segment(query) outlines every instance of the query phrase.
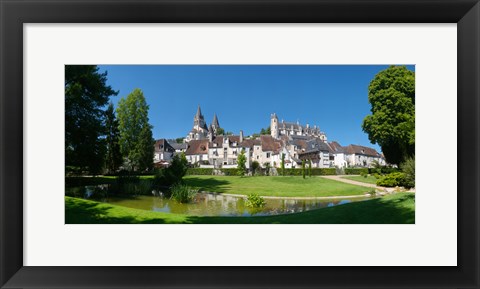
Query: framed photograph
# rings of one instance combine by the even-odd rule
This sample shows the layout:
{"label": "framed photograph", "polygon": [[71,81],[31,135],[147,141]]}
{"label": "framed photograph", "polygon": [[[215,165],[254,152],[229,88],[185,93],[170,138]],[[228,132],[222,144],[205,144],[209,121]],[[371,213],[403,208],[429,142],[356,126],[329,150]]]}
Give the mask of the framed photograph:
{"label": "framed photograph", "polygon": [[[3,288],[202,287],[421,288],[479,288],[479,192],[478,183],[480,7],[478,1],[337,1],[271,1],[236,1],[146,1],[61,1],[1,2],[1,109],[0,152],[1,236],[0,283]],[[405,120],[386,141],[386,116]],[[92,90],[101,88],[100,98]]]}

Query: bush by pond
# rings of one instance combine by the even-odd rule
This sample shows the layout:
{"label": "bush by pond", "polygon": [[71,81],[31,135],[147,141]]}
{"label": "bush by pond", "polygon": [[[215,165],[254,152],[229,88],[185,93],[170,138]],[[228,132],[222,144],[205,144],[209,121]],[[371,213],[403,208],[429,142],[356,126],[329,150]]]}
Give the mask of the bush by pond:
{"label": "bush by pond", "polygon": [[257,194],[253,193],[254,194],[249,194],[245,203],[246,206],[252,208],[260,208],[264,207],[266,203],[264,199],[265,198],[263,198]]}
{"label": "bush by pond", "polygon": [[170,198],[178,202],[183,203],[187,203],[192,202],[194,198],[198,191],[197,189],[193,189],[186,185],[182,184],[174,184],[170,189]]}

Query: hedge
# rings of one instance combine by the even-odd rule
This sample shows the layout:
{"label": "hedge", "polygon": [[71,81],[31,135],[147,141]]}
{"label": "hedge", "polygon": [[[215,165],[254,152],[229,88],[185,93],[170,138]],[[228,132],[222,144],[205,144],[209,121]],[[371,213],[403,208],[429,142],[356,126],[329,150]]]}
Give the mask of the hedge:
{"label": "hedge", "polygon": [[401,169],[392,167],[388,167],[384,166],[385,167],[375,168],[369,168],[368,171],[369,174],[375,174],[373,173],[382,174],[388,174],[396,172],[401,172]]}
{"label": "hedge", "polygon": [[[325,175],[335,175],[336,173],[336,169],[334,168],[311,168],[311,174],[312,176]],[[285,169],[285,176],[302,176],[302,169],[295,169],[287,168],[289,169]],[[308,173],[308,168],[305,168],[305,175],[308,176],[309,172]],[[278,174],[282,175],[281,169],[277,168]]]}
{"label": "hedge", "polygon": [[[187,175],[213,175],[213,168],[188,168],[186,174]],[[311,176],[326,175],[336,175],[336,168],[311,168]],[[237,176],[238,169],[234,168],[229,168],[227,169],[218,169],[223,175],[228,176]],[[285,176],[302,176],[302,169],[285,169]],[[281,175],[281,169],[277,168],[278,174]],[[308,168],[305,169],[305,174],[308,175]],[[263,175],[263,169],[261,173]]]}
{"label": "hedge", "polygon": [[226,176],[235,176],[239,175],[236,173],[238,172],[237,168],[230,168],[226,169],[218,169]]}
{"label": "hedge", "polygon": [[367,174],[369,173],[369,169],[367,168],[345,168],[344,171],[346,175],[356,175]]}
{"label": "hedge", "polygon": [[[214,169],[212,168],[188,168],[186,174],[187,175],[213,175],[214,173]],[[220,169],[215,169],[216,171],[220,171],[222,175],[229,176],[236,176],[238,170],[235,168],[222,168]]]}
{"label": "hedge", "polygon": [[212,175],[213,173],[213,168],[188,168],[186,174],[187,175]]}

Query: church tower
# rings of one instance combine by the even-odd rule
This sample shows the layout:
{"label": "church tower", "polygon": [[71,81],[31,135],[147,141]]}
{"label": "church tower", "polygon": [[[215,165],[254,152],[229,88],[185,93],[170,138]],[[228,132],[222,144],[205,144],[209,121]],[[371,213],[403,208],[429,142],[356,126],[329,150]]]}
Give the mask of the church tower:
{"label": "church tower", "polygon": [[208,130],[208,128],[204,119],[204,117],[201,112],[200,106],[198,106],[197,111],[194,117],[194,122],[192,130],[191,130],[187,136],[185,141],[188,142],[192,140],[199,140],[207,138]]}
{"label": "church tower", "polygon": [[211,124],[212,129],[213,127],[213,131],[216,135],[217,133],[218,128],[220,128],[219,122],[217,116],[215,112],[212,123]]}
{"label": "church tower", "polygon": [[204,117],[201,112],[200,106],[198,106],[196,116],[195,114],[194,120],[194,124],[193,128],[200,131],[200,130],[204,130],[207,131],[208,129],[205,122]]}
{"label": "church tower", "polygon": [[279,137],[278,119],[275,113],[271,114],[271,124],[270,122],[271,135],[273,138],[278,139]]}

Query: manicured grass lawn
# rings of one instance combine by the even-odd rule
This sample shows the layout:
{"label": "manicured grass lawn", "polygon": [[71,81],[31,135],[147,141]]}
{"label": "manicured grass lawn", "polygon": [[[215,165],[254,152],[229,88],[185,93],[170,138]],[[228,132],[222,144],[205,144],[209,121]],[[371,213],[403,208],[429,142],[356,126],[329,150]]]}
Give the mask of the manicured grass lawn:
{"label": "manicured grass lawn", "polygon": [[342,176],[342,178],[348,179],[356,181],[361,182],[372,184],[376,184],[377,179],[373,176],[369,175],[367,177],[359,176]]}
{"label": "manicured grass lawn", "polygon": [[65,224],[128,224],[132,223],[175,224],[182,223],[193,224],[306,224],[415,224],[415,194],[409,193],[399,193],[381,198],[365,201],[350,203],[342,205],[299,213],[264,217],[204,217],[165,213],[134,209],[69,197],[65,197]]}
{"label": "manicured grass lawn", "polygon": [[187,185],[198,188],[202,191],[246,195],[253,193],[263,196],[298,197],[311,197],[342,196],[359,195],[367,193],[369,189],[367,188],[344,183],[319,177],[308,177],[304,179],[300,176],[277,176],[279,177],[269,176],[242,177],[236,176],[187,176],[183,178]]}

